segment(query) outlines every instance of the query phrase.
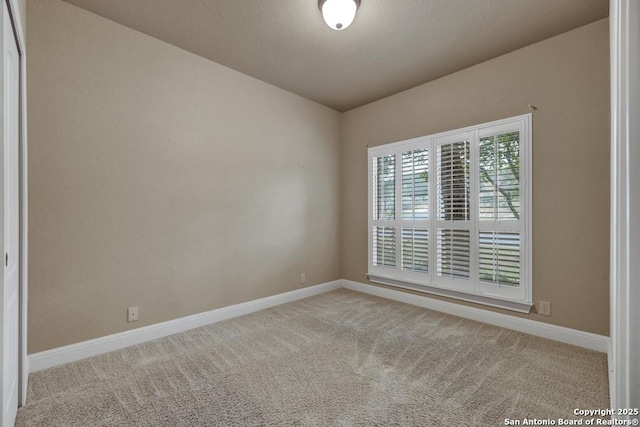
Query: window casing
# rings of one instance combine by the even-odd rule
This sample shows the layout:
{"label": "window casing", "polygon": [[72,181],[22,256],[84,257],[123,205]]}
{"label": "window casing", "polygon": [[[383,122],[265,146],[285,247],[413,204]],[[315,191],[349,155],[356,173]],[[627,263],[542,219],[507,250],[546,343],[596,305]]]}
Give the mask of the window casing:
{"label": "window casing", "polygon": [[369,258],[368,273],[371,281],[383,283],[529,313],[532,301],[531,256],[531,116],[528,114],[471,127],[375,147],[368,149],[369,175],[369,192],[368,226]]}

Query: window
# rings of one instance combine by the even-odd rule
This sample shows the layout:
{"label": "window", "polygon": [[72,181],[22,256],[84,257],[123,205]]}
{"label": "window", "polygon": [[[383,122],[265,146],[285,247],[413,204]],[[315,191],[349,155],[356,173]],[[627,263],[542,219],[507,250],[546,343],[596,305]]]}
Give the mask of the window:
{"label": "window", "polygon": [[532,300],[531,283],[531,154],[531,115],[525,115],[440,134],[369,148],[369,278],[373,281],[525,312],[530,310]]}

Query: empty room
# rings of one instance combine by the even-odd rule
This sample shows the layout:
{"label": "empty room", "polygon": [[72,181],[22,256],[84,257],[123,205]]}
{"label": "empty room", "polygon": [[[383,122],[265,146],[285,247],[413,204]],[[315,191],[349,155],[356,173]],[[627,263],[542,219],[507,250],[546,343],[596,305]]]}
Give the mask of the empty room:
{"label": "empty room", "polygon": [[639,123],[640,1],[623,0],[3,0],[3,230],[5,250],[2,313],[2,426],[393,426],[638,425],[640,401],[639,277],[640,141]]}

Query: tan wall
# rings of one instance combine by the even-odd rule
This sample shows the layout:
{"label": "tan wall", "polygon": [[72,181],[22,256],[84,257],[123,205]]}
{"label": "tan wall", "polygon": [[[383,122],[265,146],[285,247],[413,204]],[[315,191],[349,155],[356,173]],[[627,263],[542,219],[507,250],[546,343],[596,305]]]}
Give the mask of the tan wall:
{"label": "tan wall", "polygon": [[609,270],[609,55],[608,20],[603,20],[348,112],[342,116],[342,272],[345,279],[367,282],[367,153],[365,142],[373,146],[527,113],[529,103],[538,107],[533,116],[533,266],[533,292],[535,301],[544,300],[552,302],[552,317],[530,314],[528,318],[604,335],[609,335],[608,275]]}
{"label": "tan wall", "polygon": [[[340,278],[339,205],[339,113],[57,0],[30,0],[28,12],[29,213],[29,354],[56,347]],[[139,305],[140,322],[126,323],[126,308]],[[306,272],[307,284],[299,285],[299,273]]]}
{"label": "tan wall", "polygon": [[27,15],[26,6],[26,0],[18,0],[18,7],[20,10],[20,16],[23,29],[23,31],[26,31],[26,13]]}

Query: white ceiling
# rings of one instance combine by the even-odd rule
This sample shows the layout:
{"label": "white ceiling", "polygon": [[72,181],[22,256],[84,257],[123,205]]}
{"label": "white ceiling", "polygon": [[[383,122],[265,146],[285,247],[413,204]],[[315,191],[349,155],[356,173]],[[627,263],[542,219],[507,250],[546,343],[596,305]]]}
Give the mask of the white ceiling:
{"label": "white ceiling", "polygon": [[608,16],[608,0],[363,0],[354,23],[347,29],[339,32],[329,29],[324,23],[315,0],[65,0],[70,3],[236,70],[341,111],[347,110],[432,80]]}

